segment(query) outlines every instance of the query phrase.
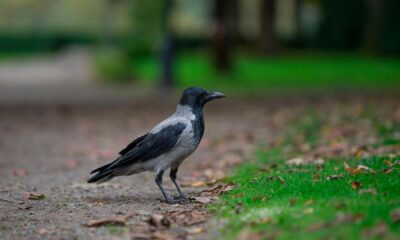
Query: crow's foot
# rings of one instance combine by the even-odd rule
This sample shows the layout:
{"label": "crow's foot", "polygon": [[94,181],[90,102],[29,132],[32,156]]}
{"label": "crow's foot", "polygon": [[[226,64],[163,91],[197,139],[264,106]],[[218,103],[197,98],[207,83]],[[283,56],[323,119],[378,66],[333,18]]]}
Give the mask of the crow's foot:
{"label": "crow's foot", "polygon": [[188,202],[189,200],[186,196],[182,194],[182,195],[177,196],[173,196],[171,197],[175,200],[185,201]]}
{"label": "crow's foot", "polygon": [[189,200],[185,197],[186,198],[178,197],[172,197],[170,198],[161,200],[161,201],[166,203],[169,204],[184,204],[189,202]]}

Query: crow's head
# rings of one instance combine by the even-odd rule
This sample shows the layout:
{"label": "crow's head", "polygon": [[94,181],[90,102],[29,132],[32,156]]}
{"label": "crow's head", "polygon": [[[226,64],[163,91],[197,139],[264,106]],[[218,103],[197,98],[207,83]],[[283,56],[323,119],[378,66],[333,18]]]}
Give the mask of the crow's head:
{"label": "crow's head", "polygon": [[180,104],[182,105],[186,105],[190,106],[194,108],[199,107],[203,107],[205,103],[214,99],[221,98],[225,97],[225,95],[219,92],[217,92],[207,91],[201,88],[197,87],[191,87],[189,88],[188,88],[184,91],[180,100]]}

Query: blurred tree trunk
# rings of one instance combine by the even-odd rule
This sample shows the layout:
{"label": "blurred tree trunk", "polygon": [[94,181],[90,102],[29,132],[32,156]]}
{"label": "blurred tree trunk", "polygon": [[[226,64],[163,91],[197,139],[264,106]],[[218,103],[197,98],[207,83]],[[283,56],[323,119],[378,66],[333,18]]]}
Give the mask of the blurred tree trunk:
{"label": "blurred tree trunk", "polygon": [[275,54],[277,45],[274,30],[275,7],[275,0],[261,0],[261,4],[260,11],[261,9],[260,30],[261,30],[260,35],[260,46],[262,51],[267,54]]}
{"label": "blurred tree trunk", "polygon": [[161,68],[162,68],[161,72],[162,74],[161,79],[161,83],[162,87],[167,88],[171,88],[174,84],[173,67],[174,69],[174,46],[172,33],[169,24],[169,16],[171,11],[172,5],[172,0],[164,0],[162,11],[163,16],[162,20],[163,24],[163,40],[161,54]]}
{"label": "blurred tree trunk", "polygon": [[229,0],[214,0],[213,19],[214,17],[213,24],[212,35],[213,49],[214,61],[216,70],[220,72],[225,72],[230,71],[232,66],[231,53],[230,31],[228,25],[229,5],[234,3]]}
{"label": "blurred tree trunk", "polygon": [[363,48],[366,52],[371,53],[375,53],[378,51],[379,45],[378,47],[379,33],[379,27],[381,19],[382,9],[382,0],[367,0],[367,21],[365,25],[365,32],[363,44]]}

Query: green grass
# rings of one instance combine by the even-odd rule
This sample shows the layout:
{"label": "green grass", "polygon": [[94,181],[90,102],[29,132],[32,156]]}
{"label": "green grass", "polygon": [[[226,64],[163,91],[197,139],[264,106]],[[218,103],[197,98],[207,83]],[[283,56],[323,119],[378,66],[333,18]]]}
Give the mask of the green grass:
{"label": "green grass", "polygon": [[[245,229],[258,232],[265,237],[270,237],[274,236],[278,239],[352,239],[365,237],[362,231],[382,222],[388,224],[390,234],[400,236],[400,223],[394,223],[390,217],[390,212],[400,206],[400,188],[399,167],[389,173],[365,174],[348,174],[344,169],[342,159],[335,159],[328,162],[322,167],[311,165],[300,167],[291,167],[279,163],[277,167],[264,169],[259,167],[274,163],[283,162],[280,154],[275,150],[260,155],[258,164],[252,164],[240,167],[236,173],[229,180],[238,187],[223,196],[221,205],[213,206],[220,218],[227,220],[222,230],[223,234],[229,239],[234,239]],[[353,166],[361,164],[376,170],[382,170],[389,167],[383,162],[388,157],[372,157],[364,160],[350,159],[346,161]],[[377,195],[368,193],[360,194],[360,189],[372,189],[376,189]],[[327,176],[345,174],[343,178],[335,180],[327,180]],[[352,188],[352,182],[360,182],[362,186],[358,189]],[[283,179],[284,183],[279,179]]]}
{"label": "green grass", "polygon": [[[277,239],[400,239],[400,223],[392,219],[391,215],[395,209],[400,209],[400,165],[389,165],[400,160],[400,155],[390,154],[374,155],[355,157],[358,155],[350,151],[343,157],[329,157],[321,156],[327,161],[322,165],[311,164],[296,166],[284,164],[289,156],[306,156],[308,152],[301,152],[297,147],[303,144],[307,144],[311,147],[308,156],[313,155],[313,150],[324,147],[337,140],[335,137],[328,139],[322,135],[324,129],[332,127],[331,117],[335,116],[343,129],[356,127],[356,117],[341,113],[337,108],[334,115],[324,112],[318,114],[313,111],[307,113],[286,127],[286,136],[280,144],[271,149],[256,152],[254,161],[237,167],[236,172],[226,180],[236,185],[233,190],[223,195],[220,202],[209,207],[216,215],[223,225],[221,229],[224,239],[235,239],[245,232],[253,232],[260,235],[262,239],[276,238]],[[361,115],[363,119],[371,119],[371,128],[360,128],[356,131],[370,131],[369,136],[377,142],[370,144],[371,150],[383,148],[388,145],[400,144],[397,135],[400,129],[397,123],[386,118],[386,123],[382,123],[382,116],[374,116],[380,112],[376,109],[365,116]],[[344,161],[354,168],[360,165],[367,166],[375,172],[363,172],[356,174],[349,173],[344,166]],[[387,227],[382,236],[375,234],[379,226]],[[329,179],[329,176],[342,176],[337,179]],[[392,171],[382,172],[389,167]],[[349,135],[347,140],[355,140]],[[360,187],[353,185],[360,183]]]}
{"label": "green grass", "polygon": [[[183,53],[178,56],[175,68],[178,86],[182,88],[189,86],[196,85],[208,88],[239,92],[274,90],[283,88],[303,90],[324,88],[328,89],[369,88],[391,88],[395,86],[400,86],[400,59],[366,58],[355,55],[305,55],[287,56],[272,58],[261,58],[239,54],[235,56],[234,70],[228,74],[220,74],[215,72],[210,57],[203,53]],[[150,56],[133,62],[133,67],[136,75],[141,79],[150,84],[155,82],[159,79],[158,60]]]}

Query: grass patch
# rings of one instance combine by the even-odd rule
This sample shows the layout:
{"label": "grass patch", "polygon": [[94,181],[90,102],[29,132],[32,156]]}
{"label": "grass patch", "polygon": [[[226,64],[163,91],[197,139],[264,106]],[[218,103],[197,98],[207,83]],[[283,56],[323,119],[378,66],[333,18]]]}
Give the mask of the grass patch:
{"label": "grass patch", "polygon": [[[259,163],[240,167],[237,171],[229,180],[238,187],[222,197],[222,205],[215,208],[221,218],[227,221],[222,231],[230,239],[235,239],[245,228],[258,233],[265,237],[277,237],[277,239],[316,239],[327,238],[338,239],[373,238],[378,236],[369,235],[375,225],[382,224],[388,228],[385,236],[400,236],[400,226],[391,219],[391,213],[400,206],[400,177],[400,166],[389,173],[363,174],[350,174],[345,171],[343,165],[343,159],[333,159],[322,166],[310,165],[299,167],[293,167],[282,164],[283,157],[274,150],[266,153],[259,157]],[[366,159],[346,159],[348,163],[353,166],[361,164],[377,171],[389,168],[384,162],[389,157],[371,157]],[[345,174],[342,178],[334,180],[327,180],[328,176]],[[362,185],[356,189],[353,183],[359,183]],[[262,168],[269,164],[276,167]],[[389,161],[400,160],[399,156]],[[282,163],[275,166],[269,163]],[[363,189],[367,193],[362,193]]]}
{"label": "grass patch", "polygon": [[[325,111],[318,114],[314,112],[306,112],[305,117],[300,117],[292,124],[286,127],[286,134],[281,143],[269,150],[256,151],[255,161],[237,167],[234,173],[228,180],[237,186],[221,197],[221,201],[211,207],[223,224],[221,229],[224,239],[333,239],[400,239],[400,157],[395,151],[383,152],[386,147],[398,144],[398,124],[388,118],[376,116],[377,111],[361,117],[345,114],[336,109],[334,114]],[[318,152],[319,148],[326,149],[343,140],[348,142],[361,141],[355,132],[346,135],[346,129],[356,129],[361,132],[369,132],[369,137],[374,142],[362,142],[346,145],[347,149],[342,151],[344,155],[328,155],[332,152],[327,151],[325,156]],[[311,156],[321,157],[326,160],[324,164],[287,165],[288,156],[300,156],[305,159]],[[346,171],[344,162],[355,168],[360,164],[369,168],[374,172],[360,172],[356,174]],[[369,127],[361,127],[357,122],[373,119]],[[336,135],[325,133],[330,129],[335,129]],[[301,150],[301,145],[309,145],[308,150]],[[361,150],[351,150],[355,146],[362,146]],[[359,154],[360,151],[369,151],[369,155]]]}
{"label": "grass patch", "polygon": [[[234,70],[228,74],[220,74],[214,71],[211,57],[204,53],[183,53],[178,55],[175,68],[178,87],[183,88],[194,85],[202,86],[206,88],[238,92],[258,92],[267,90],[286,89],[304,90],[317,89],[338,89],[359,88],[368,89],[373,88],[388,89],[394,86],[399,86],[400,74],[400,59],[366,58],[355,55],[315,55],[287,56],[272,58],[261,58],[240,54],[235,54]],[[151,84],[157,82],[160,76],[158,58],[148,57],[131,62],[139,79]]]}

